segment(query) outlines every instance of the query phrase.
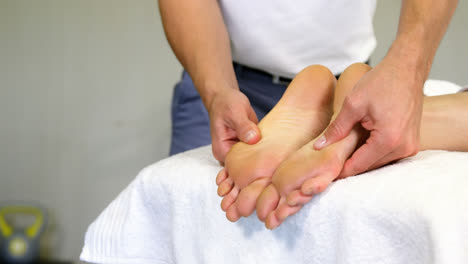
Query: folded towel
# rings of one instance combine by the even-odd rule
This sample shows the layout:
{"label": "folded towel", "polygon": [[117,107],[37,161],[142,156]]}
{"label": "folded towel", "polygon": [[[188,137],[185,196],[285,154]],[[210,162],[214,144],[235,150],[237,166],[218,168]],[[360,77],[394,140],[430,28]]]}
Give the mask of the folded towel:
{"label": "folded towel", "polygon": [[216,195],[215,177],[221,168],[212,156],[210,146],[179,154],[161,161],[142,170],[136,178],[101,214],[91,225],[87,231],[81,259],[88,262],[125,264],[148,263],[359,263],[446,263],[455,264],[468,262],[468,153],[437,151],[425,151],[392,165],[333,183],[325,192],[315,197],[295,215],[289,218],[277,229],[270,231],[253,215],[233,223],[227,221],[220,207],[221,198]]}
{"label": "folded towel", "polygon": [[204,147],[163,160],[143,170],[133,182],[113,201],[90,227],[86,235],[84,248],[81,256],[82,260],[97,263],[323,263],[468,263],[468,153],[436,151],[426,151],[393,165],[333,183],[325,193],[317,196],[298,213],[288,219],[275,231],[267,230],[254,214],[235,223],[228,222],[219,206],[221,200],[216,194],[215,176],[221,168],[212,157],[210,147]]}
{"label": "folded towel", "polygon": [[436,80],[430,79],[432,80],[427,80],[424,85],[424,94],[427,96],[434,96],[447,94],[451,94],[459,92],[463,92],[468,90],[468,86],[463,87],[463,88],[458,85],[448,81],[440,80]]}

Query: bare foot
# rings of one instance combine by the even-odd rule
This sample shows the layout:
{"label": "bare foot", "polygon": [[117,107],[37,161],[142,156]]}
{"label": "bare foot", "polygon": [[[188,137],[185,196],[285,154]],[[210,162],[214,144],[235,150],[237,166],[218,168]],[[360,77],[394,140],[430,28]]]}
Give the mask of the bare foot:
{"label": "bare foot", "polygon": [[216,181],[218,185],[218,194],[224,197],[221,203],[221,207],[226,213],[227,218],[231,221],[236,221],[242,216],[249,216],[255,209],[257,199],[266,186],[271,183],[271,178],[278,165],[294,152],[321,133],[328,123],[331,117],[333,96],[336,79],[328,69],[322,66],[315,65],[308,67],[299,73],[294,79],[279,102],[265,118],[258,125],[262,135],[262,139],[258,143],[251,145],[240,142],[234,145],[226,157],[225,167],[218,175]]}
{"label": "bare foot", "polygon": [[[258,217],[261,221],[265,221],[267,228],[273,229],[280,225],[286,218],[300,210],[304,204],[311,200],[314,195],[323,192],[332,182],[338,178],[346,160],[352,153],[363,136],[363,130],[359,127],[355,127],[351,132],[348,137],[320,151],[316,151],[313,147],[315,140],[308,143],[287,158],[279,167],[275,172],[272,178],[272,183],[262,193],[258,199],[256,208]],[[370,70],[370,66],[363,64],[354,64],[347,68],[338,81],[335,93],[334,112],[338,113],[341,106],[346,95],[366,72]]]}

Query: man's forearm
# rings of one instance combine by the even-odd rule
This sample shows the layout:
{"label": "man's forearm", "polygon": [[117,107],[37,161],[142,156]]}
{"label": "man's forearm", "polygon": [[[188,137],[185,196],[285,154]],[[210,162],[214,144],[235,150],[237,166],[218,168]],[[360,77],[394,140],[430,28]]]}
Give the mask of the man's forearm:
{"label": "man's forearm", "polygon": [[163,23],[167,38],[175,54],[181,63],[191,76],[197,89],[201,95],[204,104],[208,108],[214,95],[221,89],[231,88],[238,89],[237,81],[233,70],[229,38],[217,0],[201,0],[195,1],[173,0],[159,0],[159,6]]}
{"label": "man's forearm", "polygon": [[434,56],[441,40],[447,28],[458,3],[458,0],[403,0],[401,10],[398,30],[396,38],[386,57],[394,58],[400,61],[401,65],[404,69],[415,73],[420,81],[425,81],[428,77]]}

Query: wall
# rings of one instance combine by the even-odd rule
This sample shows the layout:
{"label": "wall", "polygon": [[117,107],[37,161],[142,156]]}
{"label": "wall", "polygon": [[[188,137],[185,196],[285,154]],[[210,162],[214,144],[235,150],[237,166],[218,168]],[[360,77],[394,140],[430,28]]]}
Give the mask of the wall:
{"label": "wall", "polygon": [[172,87],[180,74],[181,68],[166,43],[157,11],[157,2],[150,0],[127,1],[123,0],[90,0],[68,1],[56,0],[42,1],[0,0],[0,172],[0,201],[37,201],[49,208],[52,218],[47,240],[50,253],[61,259],[78,259],[86,227],[99,213],[135,176],[137,172],[145,166],[167,156],[169,145],[170,123],[169,109]]}
{"label": "wall", "polygon": [[[170,132],[169,107],[173,84],[179,79],[181,68],[166,43],[157,10],[157,2],[152,0],[0,0],[0,201],[37,201],[50,209],[51,221],[47,234],[45,253],[61,259],[77,260],[86,228],[106,205],[132,180],[140,169],[167,156]],[[468,4],[460,0],[460,6],[435,61],[431,77],[450,80],[468,85],[468,79],[465,68],[468,56],[464,49],[468,44],[466,31]],[[383,57],[394,36],[399,9],[399,1],[379,1],[375,22],[379,46],[372,57],[373,66]]]}
{"label": "wall", "polygon": [[[468,52],[466,51],[468,46],[468,35],[467,31],[468,21],[468,1],[459,1],[458,7],[446,33],[441,43],[433,63],[432,70],[429,78],[444,80],[449,80],[460,85],[468,85],[468,72],[467,68],[468,60]],[[377,1],[378,3],[374,22],[376,35],[378,42],[378,46],[371,58],[371,65],[375,66],[385,55],[396,34],[401,1]]]}

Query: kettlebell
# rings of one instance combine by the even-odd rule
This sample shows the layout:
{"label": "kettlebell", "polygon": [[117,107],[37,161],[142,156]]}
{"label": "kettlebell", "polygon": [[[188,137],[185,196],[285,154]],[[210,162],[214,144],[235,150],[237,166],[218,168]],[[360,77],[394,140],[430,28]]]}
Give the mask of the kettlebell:
{"label": "kettlebell", "polygon": [[[25,205],[10,205],[1,207],[0,208],[0,263],[17,264],[24,264],[33,263],[39,258],[39,239],[46,225],[46,214],[45,210],[37,206]],[[17,217],[24,215],[32,216],[34,220],[32,224],[26,227],[21,228],[15,227],[7,222],[6,216],[10,215]]]}

